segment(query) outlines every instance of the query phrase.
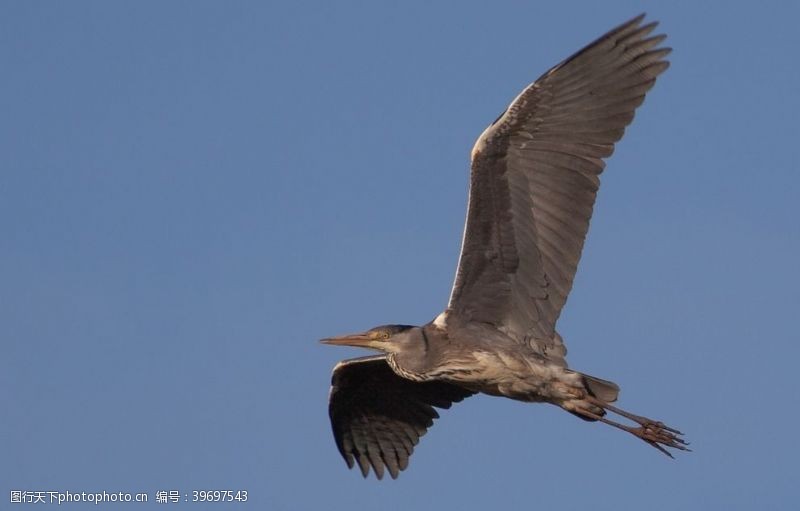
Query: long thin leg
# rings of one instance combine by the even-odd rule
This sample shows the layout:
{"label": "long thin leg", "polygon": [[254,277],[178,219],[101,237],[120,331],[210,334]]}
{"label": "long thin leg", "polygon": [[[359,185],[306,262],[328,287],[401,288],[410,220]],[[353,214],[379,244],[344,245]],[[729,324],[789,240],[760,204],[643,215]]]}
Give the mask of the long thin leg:
{"label": "long thin leg", "polygon": [[[656,425],[662,429],[666,430],[678,435],[682,435],[683,433],[676,429],[669,427],[658,421],[654,421],[645,417],[639,416],[613,406],[609,404],[602,405],[607,410],[621,416],[629,419],[643,426],[650,425]],[[592,401],[598,401],[594,398],[591,398]]]}

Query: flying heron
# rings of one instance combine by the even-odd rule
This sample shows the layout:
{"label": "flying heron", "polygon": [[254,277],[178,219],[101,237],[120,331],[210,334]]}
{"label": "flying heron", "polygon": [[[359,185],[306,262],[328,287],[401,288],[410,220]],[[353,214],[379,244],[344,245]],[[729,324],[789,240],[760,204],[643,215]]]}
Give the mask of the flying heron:
{"label": "flying heron", "polygon": [[[480,136],[472,149],[469,206],[455,280],[446,310],[425,326],[383,325],[361,333],[323,339],[323,343],[371,348],[383,354],[341,361],[333,370],[329,412],[336,444],[350,469],[357,462],[365,478],[371,466],[379,480],[387,468],[393,479],[406,468],[414,447],[439,415],[433,407],[444,408],[478,392],[522,401],[551,403],[587,421],[599,421],[633,434],[671,457],[666,448],[689,450],[679,431],[649,418],[635,415],[613,406],[621,389],[614,383],[567,368],[566,347],[554,327],[570,291],[585,239],[604,163],[659,75],[668,68],[669,48],[660,46],[666,35],[650,35],[657,23],[643,24],[643,14],[617,27],[556,66],[525,88]],[[628,425],[605,417],[608,411],[631,421]]]}

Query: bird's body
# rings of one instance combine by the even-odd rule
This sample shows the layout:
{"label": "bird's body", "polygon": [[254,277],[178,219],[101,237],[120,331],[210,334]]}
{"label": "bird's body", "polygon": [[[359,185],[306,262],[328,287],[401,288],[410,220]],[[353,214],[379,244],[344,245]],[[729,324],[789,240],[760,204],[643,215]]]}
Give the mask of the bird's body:
{"label": "bird's body", "polygon": [[[411,350],[400,353],[388,353],[387,362],[398,375],[413,381],[426,381],[439,380],[457,384],[472,391],[524,401],[551,401],[574,398],[567,388],[579,390],[583,387],[580,376],[561,365],[550,361],[546,356],[532,348],[523,346],[505,334],[486,324],[467,323],[459,327],[442,328],[432,322],[422,327],[412,327],[408,333],[426,352],[422,358]],[[455,350],[449,348],[457,345]]]}
{"label": "bird's body", "polygon": [[[433,407],[445,408],[477,392],[523,401],[552,403],[588,421],[600,421],[632,433],[668,455],[664,447],[687,450],[679,432],[660,423],[613,407],[620,390],[616,384],[568,368],[565,345],[554,327],[570,290],[585,239],[603,165],[657,77],[669,66],[664,58],[670,49],[658,47],[665,36],[649,36],[656,23],[641,25],[642,15],[616,28],[543,75],[520,93],[502,115],[482,133],[472,150],[469,206],[456,278],[446,310],[424,326],[388,325],[357,334],[325,339],[328,344],[358,346],[384,351],[382,355],[344,361],[334,368],[329,410],[337,446],[350,467],[357,461],[365,477],[371,466],[380,479],[386,466],[394,478],[406,467],[413,447],[438,415]],[[638,423],[635,428],[604,417],[609,411]]]}
{"label": "bird's body", "polygon": [[467,322],[461,325],[447,325],[440,317],[421,327],[410,327],[402,334],[410,339],[411,349],[388,353],[385,360],[395,373],[404,378],[418,382],[441,381],[452,383],[474,392],[529,402],[546,402],[558,404],[568,410],[587,409],[602,415],[602,410],[584,400],[589,393],[600,394],[609,402],[615,401],[618,388],[615,384],[571,370],[562,362],[565,351],[558,333],[549,348],[538,343],[521,344],[511,337],[487,324]]}

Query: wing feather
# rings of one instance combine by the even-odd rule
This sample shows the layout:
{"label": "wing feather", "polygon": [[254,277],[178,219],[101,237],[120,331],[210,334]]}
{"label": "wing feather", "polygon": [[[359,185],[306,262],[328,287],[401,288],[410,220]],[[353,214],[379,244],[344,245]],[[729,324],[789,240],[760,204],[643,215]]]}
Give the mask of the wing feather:
{"label": "wing feather", "polygon": [[434,407],[446,408],[474,393],[446,382],[414,382],[400,377],[392,371],[384,355],[344,360],[334,368],[329,404],[329,413],[336,444],[348,467],[352,468],[357,463],[364,478],[368,475],[371,467],[378,479],[382,478],[387,469],[393,479],[406,468],[414,447],[439,416]]}
{"label": "wing feather", "polygon": [[658,23],[643,24],[644,14],[614,29],[547,72],[525,89],[478,139],[473,152],[467,220],[456,278],[447,311],[462,320],[489,323],[524,343],[545,345],[563,355],[560,337],[555,332],[555,324],[570,292],[588,228],[605,159],[609,157],[657,78],[668,66],[669,48],[660,47],[665,35],[650,35]]}

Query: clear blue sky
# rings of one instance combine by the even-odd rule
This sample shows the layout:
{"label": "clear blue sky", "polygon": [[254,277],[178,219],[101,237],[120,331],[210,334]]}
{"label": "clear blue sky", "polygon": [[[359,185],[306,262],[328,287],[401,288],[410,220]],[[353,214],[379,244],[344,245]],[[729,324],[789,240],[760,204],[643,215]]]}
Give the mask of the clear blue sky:
{"label": "clear blue sky", "polygon": [[[785,509],[797,498],[797,386],[800,231],[798,3],[719,2],[339,2],[18,2],[0,4],[0,408],[0,507],[6,507],[12,489],[88,491],[249,490],[248,505],[180,504],[182,508],[300,510],[391,509]],[[477,396],[443,413],[398,480],[374,481],[346,469],[333,444],[326,411],[330,370],[338,360],[364,353],[319,345],[316,339],[386,323],[425,323],[443,309],[452,283],[466,204],[469,151],[476,137],[526,84],[592,39],[643,10],[669,35],[672,66],[652,91],[608,165],[576,284],[558,327],[569,345],[571,366],[621,384],[621,406],[683,428],[696,451],[670,460],[644,444],[607,426],[586,423],[553,407]]]}

